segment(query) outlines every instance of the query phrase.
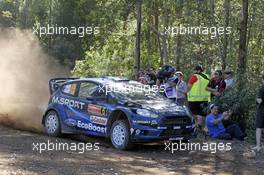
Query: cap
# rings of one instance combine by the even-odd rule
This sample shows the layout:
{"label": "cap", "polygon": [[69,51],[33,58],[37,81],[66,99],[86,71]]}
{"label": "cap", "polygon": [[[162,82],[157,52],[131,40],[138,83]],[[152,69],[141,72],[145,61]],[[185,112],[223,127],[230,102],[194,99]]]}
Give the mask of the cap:
{"label": "cap", "polygon": [[215,106],[215,104],[211,104],[210,107],[210,109],[213,109]]}
{"label": "cap", "polygon": [[194,70],[198,70],[203,71],[202,65],[198,64],[197,64],[194,69]]}
{"label": "cap", "polygon": [[228,68],[224,70],[224,74],[233,74],[233,71],[230,69]]}
{"label": "cap", "polygon": [[222,76],[222,71],[220,70],[216,70],[214,74],[218,74],[218,75]]}
{"label": "cap", "polygon": [[180,71],[178,71],[174,74],[181,74],[179,75],[183,76],[183,73]]}

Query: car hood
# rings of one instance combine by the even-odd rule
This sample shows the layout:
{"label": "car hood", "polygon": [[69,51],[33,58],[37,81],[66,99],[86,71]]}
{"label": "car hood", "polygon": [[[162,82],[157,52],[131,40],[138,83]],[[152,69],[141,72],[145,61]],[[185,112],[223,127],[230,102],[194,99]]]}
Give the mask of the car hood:
{"label": "car hood", "polygon": [[137,100],[132,102],[135,103],[141,106],[142,108],[147,109],[151,111],[153,111],[159,114],[173,113],[182,114],[186,114],[186,109],[182,106],[178,105],[174,103],[169,100],[159,101],[143,101]]}

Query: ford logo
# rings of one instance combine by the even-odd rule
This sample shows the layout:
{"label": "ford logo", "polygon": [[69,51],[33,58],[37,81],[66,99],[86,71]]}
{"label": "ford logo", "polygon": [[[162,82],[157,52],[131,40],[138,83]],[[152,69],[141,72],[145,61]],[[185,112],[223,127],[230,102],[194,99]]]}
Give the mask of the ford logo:
{"label": "ford logo", "polygon": [[77,121],[73,119],[67,119],[64,121],[67,125],[72,126],[76,126],[77,125]]}

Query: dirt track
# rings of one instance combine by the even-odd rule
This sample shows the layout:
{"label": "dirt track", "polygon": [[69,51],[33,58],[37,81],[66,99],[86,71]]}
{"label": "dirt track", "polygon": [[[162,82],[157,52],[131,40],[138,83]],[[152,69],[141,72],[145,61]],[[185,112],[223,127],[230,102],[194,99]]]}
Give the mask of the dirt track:
{"label": "dirt track", "polygon": [[[0,174],[117,174],[204,174],[263,174],[263,168],[264,158],[263,153],[252,159],[243,157],[243,153],[249,149],[249,147],[239,142],[232,142],[232,150],[229,152],[219,152],[215,154],[203,152],[198,152],[190,153],[186,151],[178,151],[173,154],[164,150],[165,145],[143,145],[137,146],[133,151],[119,151],[112,148],[109,142],[102,139],[88,138],[53,138],[43,135],[11,129],[0,125]],[[48,142],[46,141],[55,142],[78,143],[82,140],[86,140],[86,142],[99,142],[99,150],[95,151],[87,151],[81,155],[75,151],[48,151],[41,153],[33,149],[33,143],[40,142]]]}

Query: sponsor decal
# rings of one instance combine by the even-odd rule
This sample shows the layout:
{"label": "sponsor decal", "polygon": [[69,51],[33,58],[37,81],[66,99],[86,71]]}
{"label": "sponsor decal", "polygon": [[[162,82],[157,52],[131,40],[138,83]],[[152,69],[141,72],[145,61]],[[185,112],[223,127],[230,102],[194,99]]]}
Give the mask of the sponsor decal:
{"label": "sponsor decal", "polygon": [[138,124],[150,124],[152,122],[148,121],[133,121],[133,123]]}
{"label": "sponsor decal", "polygon": [[106,125],[107,123],[107,119],[103,117],[95,116],[91,115],[90,117],[90,121],[93,123],[101,125]]}
{"label": "sponsor decal", "polygon": [[169,138],[170,141],[174,141],[183,140],[185,138],[181,137],[176,137],[174,138]]}
{"label": "sponsor decal", "polygon": [[174,126],[173,129],[181,129],[181,126]]}
{"label": "sponsor decal", "polygon": [[82,110],[84,107],[85,103],[78,101],[74,100],[61,97],[57,97],[55,95],[52,99],[52,103],[58,103],[56,104],[67,105],[65,106],[76,108]]}
{"label": "sponsor decal", "polygon": [[77,122],[77,127],[92,131],[104,133],[106,133],[106,127],[103,127],[97,126],[91,123],[85,123],[79,120]]}
{"label": "sponsor decal", "polygon": [[167,127],[163,127],[159,126],[161,127],[157,127],[157,129],[161,129],[162,130],[167,129]]}
{"label": "sponsor decal", "polygon": [[67,125],[72,126],[76,126],[77,125],[77,121],[73,119],[67,119],[64,121]]}
{"label": "sponsor decal", "polygon": [[96,114],[103,115],[103,116],[107,115],[107,109],[104,107],[96,105],[89,104],[87,109],[88,113]]}

